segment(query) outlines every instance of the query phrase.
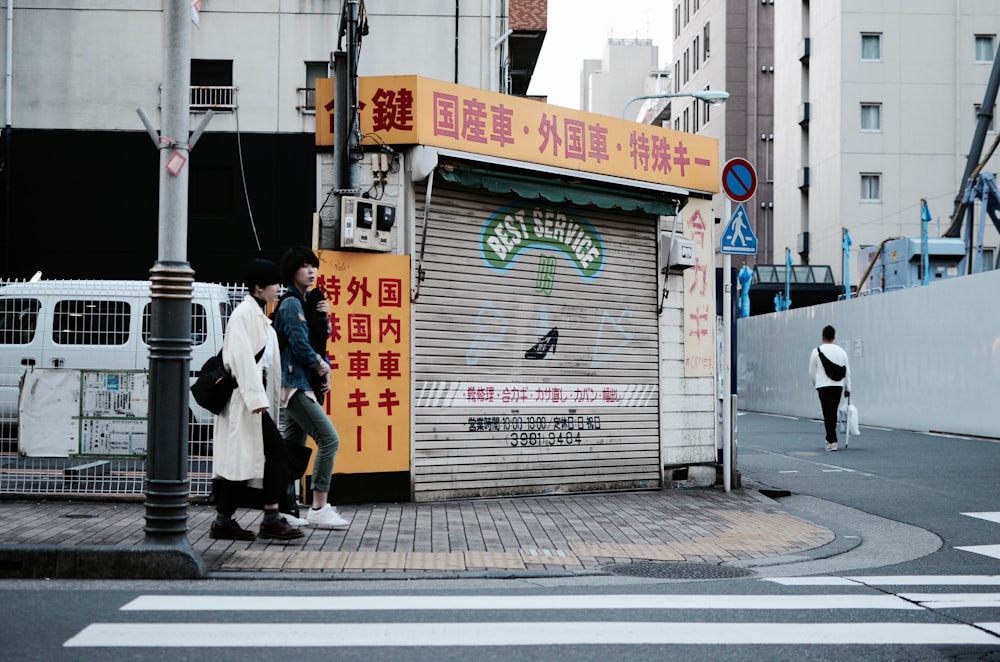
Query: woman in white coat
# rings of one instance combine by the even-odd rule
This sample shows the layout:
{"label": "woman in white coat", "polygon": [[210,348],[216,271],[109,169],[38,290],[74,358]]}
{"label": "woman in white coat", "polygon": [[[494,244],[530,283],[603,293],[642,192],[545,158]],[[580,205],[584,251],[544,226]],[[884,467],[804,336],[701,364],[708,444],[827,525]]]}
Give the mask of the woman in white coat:
{"label": "woman in white coat", "polygon": [[233,311],[225,331],[222,354],[223,363],[238,384],[229,402],[215,420],[213,452],[213,487],[216,502],[217,516],[211,527],[210,536],[217,539],[252,540],[255,533],[241,527],[234,518],[243,484],[263,489],[264,513],[258,535],[262,538],[289,540],[303,537],[304,533],[280,516],[278,502],[288,485],[287,457],[283,440],[275,422],[279,418],[280,381],[281,369],[277,337],[265,312],[266,306],[277,301],[282,278],[278,266],[269,260],[253,259],[250,264],[246,281],[248,295]]}

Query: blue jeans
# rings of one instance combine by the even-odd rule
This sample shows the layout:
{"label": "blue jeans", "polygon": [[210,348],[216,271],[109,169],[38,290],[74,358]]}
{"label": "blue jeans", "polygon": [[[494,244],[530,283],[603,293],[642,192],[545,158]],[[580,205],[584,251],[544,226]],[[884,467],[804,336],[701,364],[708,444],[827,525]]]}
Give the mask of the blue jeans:
{"label": "blue jeans", "polygon": [[317,445],[317,452],[314,461],[311,488],[317,491],[329,493],[335,456],[339,446],[339,436],[321,404],[309,397],[302,390],[297,390],[290,398],[286,408],[283,424],[283,436],[286,444],[306,445],[307,436],[312,437]]}

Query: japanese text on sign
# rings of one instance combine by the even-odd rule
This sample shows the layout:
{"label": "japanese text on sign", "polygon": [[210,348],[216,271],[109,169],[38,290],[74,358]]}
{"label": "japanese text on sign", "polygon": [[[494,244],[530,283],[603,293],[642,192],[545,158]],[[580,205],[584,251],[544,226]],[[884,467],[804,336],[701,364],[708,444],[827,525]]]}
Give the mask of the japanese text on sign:
{"label": "japanese text on sign", "polygon": [[325,292],[330,306],[331,333],[327,346],[331,369],[331,391],[327,398],[327,410],[342,440],[334,468],[337,473],[352,473],[409,470],[409,259],[405,256],[361,254],[338,252],[320,252],[320,272],[316,285]]}
{"label": "japanese text on sign", "polygon": [[642,407],[656,404],[654,389],[642,384],[567,384],[458,382],[445,385],[428,383],[419,388],[416,402],[418,406],[425,400],[435,402],[439,407],[520,408],[561,406],[582,407]]}
{"label": "japanese text on sign", "polygon": [[415,76],[364,77],[359,80],[362,130],[366,142],[390,144],[421,144],[563,167],[710,192],[719,191],[718,142],[712,138],[570,109]]}

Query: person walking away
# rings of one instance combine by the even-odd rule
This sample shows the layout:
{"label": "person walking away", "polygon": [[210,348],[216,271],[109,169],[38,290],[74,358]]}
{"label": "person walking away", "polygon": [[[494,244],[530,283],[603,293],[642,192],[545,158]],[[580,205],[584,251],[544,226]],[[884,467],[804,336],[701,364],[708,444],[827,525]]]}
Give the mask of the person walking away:
{"label": "person walking away", "polygon": [[287,444],[304,446],[308,435],[316,441],[317,449],[312,477],[312,505],[305,517],[310,525],[323,528],[344,528],[350,524],[328,500],[335,458],[339,445],[339,436],[322,404],[330,388],[330,369],[325,346],[331,332],[328,300],[323,296],[317,300],[313,297],[319,265],[318,257],[308,247],[289,248],[282,257],[281,266],[287,289],[274,316],[276,330],[281,344],[282,383],[281,401],[285,409],[283,436]]}
{"label": "person walking away", "polygon": [[842,394],[849,398],[851,387],[851,374],[847,354],[839,345],[835,344],[835,330],[833,326],[828,325],[823,328],[821,336],[821,345],[812,350],[809,363],[809,375],[812,383],[816,389],[821,405],[825,429],[826,451],[837,451],[836,421],[838,409]]}
{"label": "person walking away", "polygon": [[304,537],[301,529],[291,526],[280,516],[278,503],[289,482],[284,442],[275,421],[279,419],[280,375],[280,352],[277,337],[265,312],[266,305],[277,301],[281,278],[279,267],[269,260],[255,259],[250,263],[246,280],[247,295],[230,316],[223,339],[222,361],[237,383],[237,387],[215,422],[213,449],[213,488],[215,495],[217,516],[210,529],[210,537],[217,539],[252,540],[255,533],[239,526],[234,516],[245,486],[262,488],[265,512],[257,534],[264,539],[289,540]]}

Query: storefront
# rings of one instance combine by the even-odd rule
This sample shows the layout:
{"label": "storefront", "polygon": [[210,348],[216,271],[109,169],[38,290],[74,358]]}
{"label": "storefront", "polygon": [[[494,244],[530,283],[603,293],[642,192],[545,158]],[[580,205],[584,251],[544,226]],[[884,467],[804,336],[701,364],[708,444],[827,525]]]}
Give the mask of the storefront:
{"label": "storefront", "polygon": [[[693,190],[710,192],[718,178],[717,143],[713,140],[410,76],[361,80],[362,130],[369,144],[391,146],[407,163],[400,176],[401,250],[410,256],[409,472],[414,500],[661,487],[663,475],[661,377],[663,275],[659,261],[660,217],[676,216]],[[672,332],[676,348],[684,343],[683,320]]]}

